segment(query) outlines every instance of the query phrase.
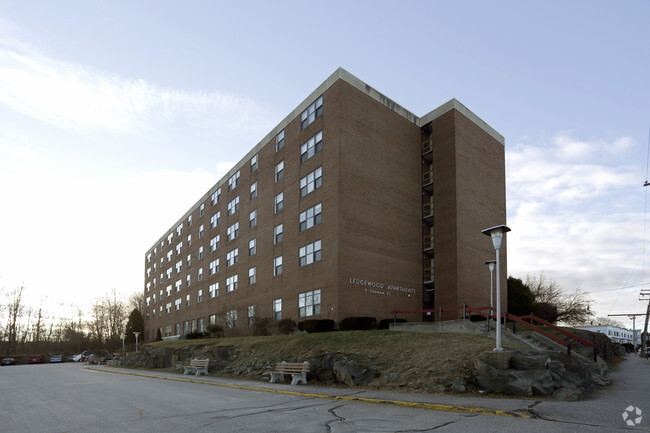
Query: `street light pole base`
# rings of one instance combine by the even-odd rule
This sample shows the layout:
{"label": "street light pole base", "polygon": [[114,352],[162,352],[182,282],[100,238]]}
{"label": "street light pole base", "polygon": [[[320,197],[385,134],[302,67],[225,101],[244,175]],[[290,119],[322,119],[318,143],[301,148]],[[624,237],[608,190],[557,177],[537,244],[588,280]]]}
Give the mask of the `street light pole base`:
{"label": "street light pole base", "polygon": [[501,347],[497,347],[492,350],[494,351],[501,351],[505,350]]}

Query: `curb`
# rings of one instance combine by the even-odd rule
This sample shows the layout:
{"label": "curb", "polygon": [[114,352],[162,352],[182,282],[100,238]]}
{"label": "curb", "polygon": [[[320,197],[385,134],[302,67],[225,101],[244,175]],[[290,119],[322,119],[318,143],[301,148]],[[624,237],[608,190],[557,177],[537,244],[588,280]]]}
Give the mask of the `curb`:
{"label": "curb", "polygon": [[121,371],[98,368],[83,367],[87,370],[156,379],[168,380],[209,385],[229,388],[289,395],[314,398],[327,399],[339,401],[360,402],[366,403],[390,405],[422,409],[466,413],[470,413],[480,415],[492,415],[505,416],[519,418],[535,418],[532,414],[524,412],[493,409],[488,408],[416,402],[408,402],[404,401],[373,398],[340,396],[323,394],[307,393],[295,391],[272,389],[240,385],[225,384],[216,382],[197,379],[190,379],[182,377],[173,377],[127,371]]}

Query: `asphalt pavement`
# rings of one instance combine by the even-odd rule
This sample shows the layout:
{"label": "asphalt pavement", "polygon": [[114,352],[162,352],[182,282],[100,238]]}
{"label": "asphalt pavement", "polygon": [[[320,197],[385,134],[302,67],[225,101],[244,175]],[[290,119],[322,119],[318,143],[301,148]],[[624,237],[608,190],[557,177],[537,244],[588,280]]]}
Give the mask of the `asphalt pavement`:
{"label": "asphalt pavement", "polygon": [[103,366],[99,367],[74,364],[14,366],[0,367],[0,432],[157,432],[302,432],[473,432],[613,432],[650,431],[650,361],[630,355],[610,377],[613,383],[581,402],[563,402],[467,395],[397,393],[345,388],[252,381],[200,376],[185,376],[179,373],[128,369]]}

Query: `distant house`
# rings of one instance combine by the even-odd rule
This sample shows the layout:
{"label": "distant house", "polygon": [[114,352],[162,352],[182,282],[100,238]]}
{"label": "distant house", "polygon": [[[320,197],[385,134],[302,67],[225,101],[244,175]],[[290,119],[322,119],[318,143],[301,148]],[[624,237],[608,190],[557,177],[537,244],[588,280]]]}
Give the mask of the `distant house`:
{"label": "distant house", "polygon": [[587,331],[602,333],[608,336],[613,343],[626,344],[624,343],[634,344],[634,333],[636,333],[636,344],[641,345],[641,330],[636,330],[636,332],[621,327],[610,325],[593,325],[591,326],[586,326],[576,327],[576,329],[589,330]]}

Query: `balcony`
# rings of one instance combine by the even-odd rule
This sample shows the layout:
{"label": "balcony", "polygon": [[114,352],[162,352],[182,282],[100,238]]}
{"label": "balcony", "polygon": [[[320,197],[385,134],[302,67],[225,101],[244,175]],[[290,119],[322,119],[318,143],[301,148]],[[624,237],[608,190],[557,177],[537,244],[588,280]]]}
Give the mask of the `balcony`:
{"label": "balcony", "polygon": [[433,218],[434,214],[433,209],[433,202],[431,201],[423,204],[423,219],[426,220]]}
{"label": "balcony", "polygon": [[434,268],[432,267],[426,267],[428,268],[424,268],[423,276],[424,284],[430,284],[434,283]]}
{"label": "balcony", "polygon": [[433,139],[429,138],[421,142],[421,144],[422,158],[428,161],[432,161],[432,140]]}
{"label": "balcony", "polygon": [[432,234],[428,234],[423,237],[423,251],[427,252],[433,250],[434,246],[434,235]]}
{"label": "balcony", "polygon": [[422,176],[423,188],[429,192],[433,192],[433,169],[431,168],[423,172]]}

